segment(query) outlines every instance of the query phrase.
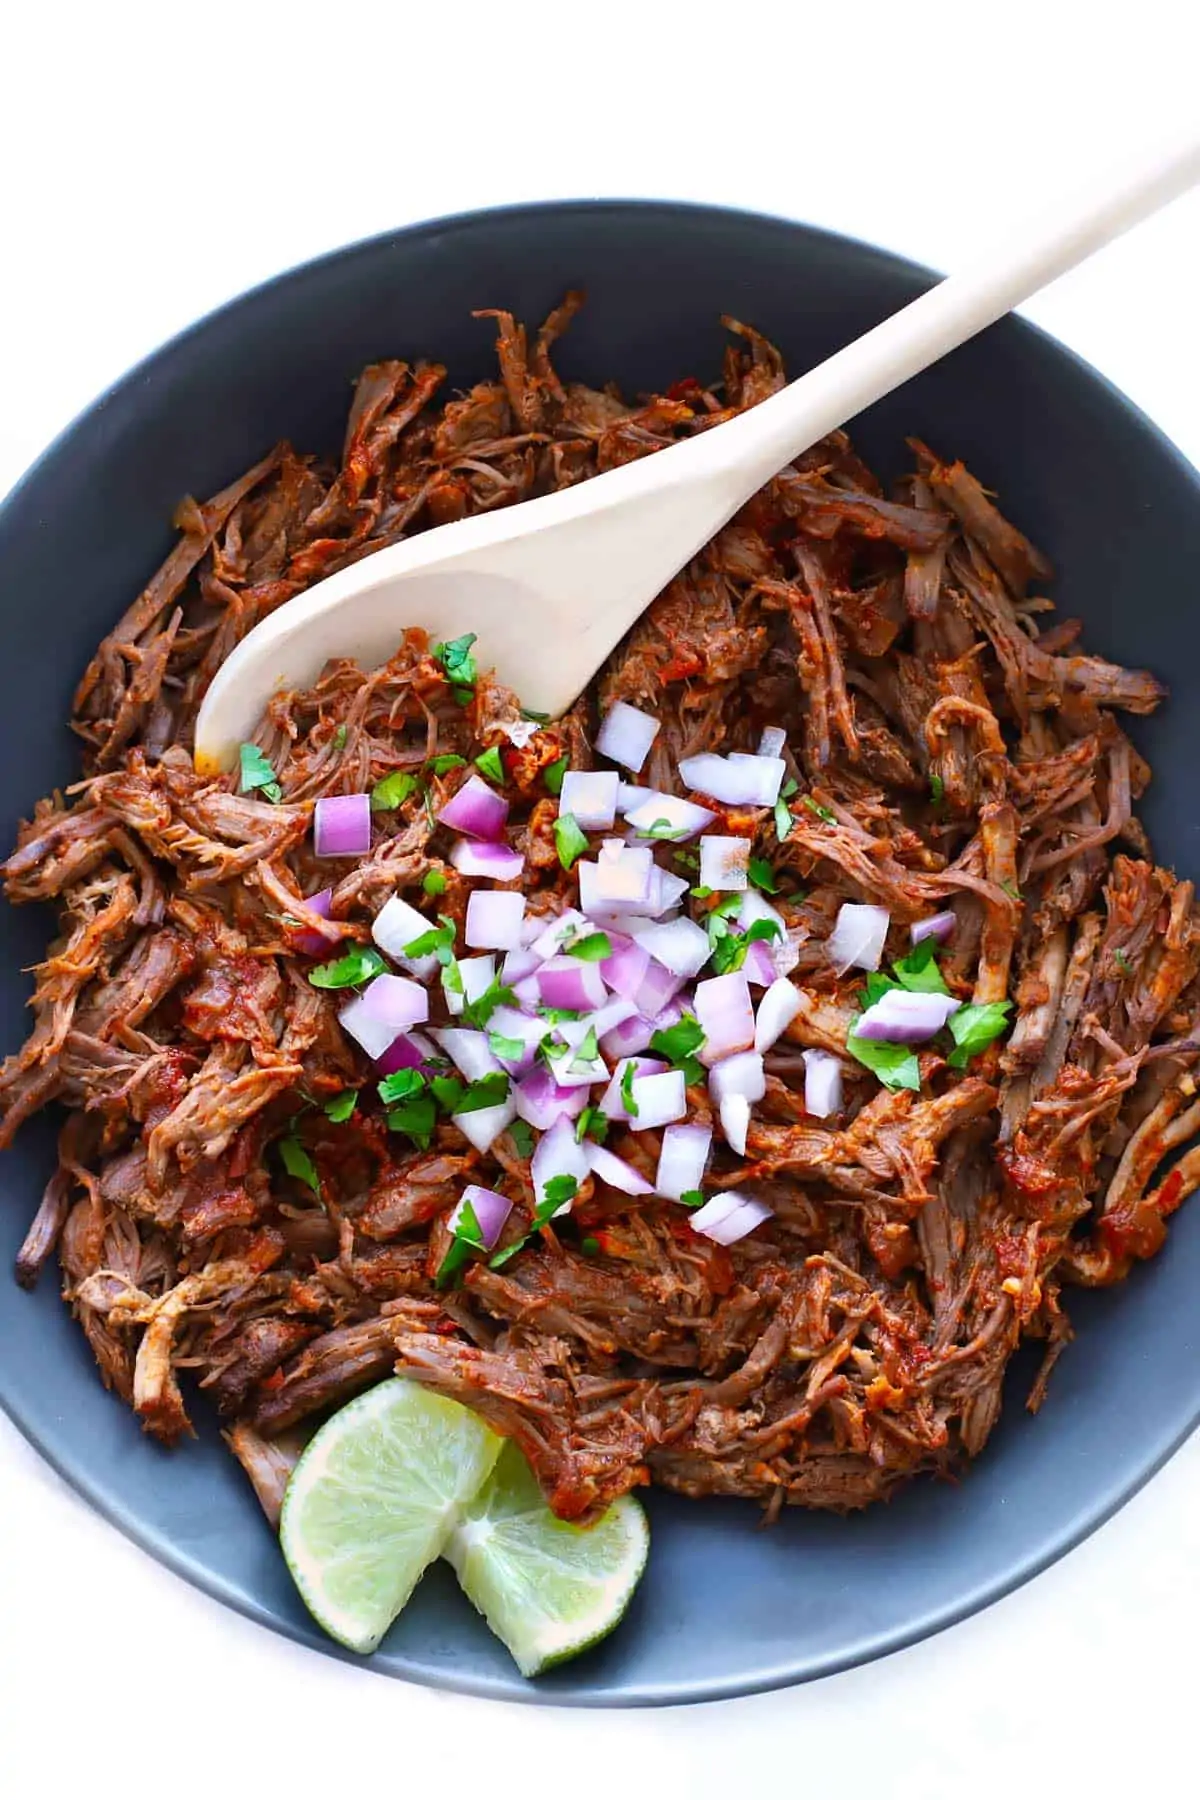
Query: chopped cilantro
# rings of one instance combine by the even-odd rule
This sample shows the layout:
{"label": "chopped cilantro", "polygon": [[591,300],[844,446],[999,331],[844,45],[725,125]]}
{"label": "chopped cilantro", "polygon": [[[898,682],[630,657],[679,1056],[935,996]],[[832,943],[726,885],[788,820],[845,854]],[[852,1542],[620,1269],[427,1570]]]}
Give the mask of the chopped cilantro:
{"label": "chopped cilantro", "polygon": [[465,766],[466,760],[463,756],[453,753],[438,754],[430,759],[426,765],[435,776],[439,776],[457,767]]}
{"label": "chopped cilantro", "polygon": [[320,1182],[312,1157],[296,1136],[294,1129],[279,1140],[280,1157],[286,1172],[306,1185],[316,1194],[320,1194]]}
{"label": "chopped cilantro", "polygon": [[488,779],[498,784],[503,784],[506,778],[499,747],[494,745],[475,758],[475,765]]}
{"label": "chopped cilantro", "polygon": [[1127,977],[1132,975],[1133,971],[1128,957],[1123,948],[1117,947],[1113,953],[1114,960],[1121,973]]}
{"label": "chopped cilantro", "polygon": [[534,1221],[546,1208],[552,1211],[574,1199],[578,1192],[578,1179],[570,1174],[560,1174],[549,1178],[545,1185],[543,1200],[539,1201]]}
{"label": "chopped cilantro", "polygon": [[549,723],[551,715],[547,713],[525,708],[520,708],[520,717],[542,725]]}
{"label": "chopped cilantro", "polygon": [[538,1014],[552,1024],[577,1020],[583,1016],[579,1011],[539,1004],[536,1009]]}
{"label": "chopped cilantro", "polygon": [[680,829],[664,817],[655,820],[648,827],[638,827],[638,836],[656,839],[672,839]]}
{"label": "chopped cilantro", "polygon": [[427,1086],[426,1077],[418,1069],[410,1068],[397,1071],[387,1076],[379,1082],[377,1090],[381,1100],[386,1106],[406,1100],[424,1092]]}
{"label": "chopped cilantro", "polygon": [[334,1123],[344,1122],[351,1117],[357,1104],[358,1092],[354,1089],[346,1089],[326,1102],[323,1109],[327,1117]]}
{"label": "chopped cilantro", "polygon": [[532,1129],[526,1121],[517,1118],[508,1126],[507,1131],[517,1155],[523,1159],[531,1158],[534,1148],[534,1139]]}
{"label": "chopped cilantro", "polygon": [[692,870],[699,870],[699,856],[695,851],[680,849],[674,852],[673,859],[681,868]]}
{"label": "chopped cilantro", "polygon": [[321,965],[310,971],[308,977],[310,984],[322,989],[338,989],[358,986],[386,970],[386,963],[378,951],[371,947],[356,945],[339,959]]}
{"label": "chopped cilantro", "polygon": [[702,1206],[706,1200],[702,1191],[698,1189],[684,1191],[680,1196],[680,1203],[691,1208],[696,1208]]}
{"label": "chopped cilantro", "polygon": [[447,878],[439,871],[430,869],[423,878],[422,885],[425,894],[431,897],[436,897],[443,893],[447,886]]}
{"label": "chopped cilantro", "polygon": [[893,1090],[902,1089],[920,1090],[920,1073],[917,1055],[911,1047],[861,1039],[852,1030],[847,1036],[846,1047],[850,1054],[878,1076],[883,1085]]}
{"label": "chopped cilantro", "polygon": [[929,785],[932,802],[935,808],[941,807],[944,803],[945,789],[944,780],[940,774],[932,773],[929,779]]}
{"label": "chopped cilantro", "polygon": [[548,766],[543,772],[543,781],[549,793],[556,796],[561,794],[563,778],[569,767],[569,756],[565,754]]}
{"label": "chopped cilantro", "polygon": [[415,959],[431,954],[436,955],[438,962],[444,967],[449,967],[453,961],[453,948],[456,932],[455,921],[444,915],[438,915],[439,923],[404,946],[403,956]]}
{"label": "chopped cilantro", "polygon": [[605,932],[597,931],[564,944],[562,948],[566,953],[583,961],[590,962],[602,961],[612,955],[611,940]]}
{"label": "chopped cilantro", "polygon": [[805,794],[802,798],[802,804],[815,816],[825,824],[837,824],[836,815],[827,807],[814,800],[811,795]]}
{"label": "chopped cilantro", "polygon": [[371,791],[370,804],[371,811],[392,811],[404,803],[418,786],[417,778],[409,772],[397,770],[383,778]]}
{"label": "chopped cilantro", "polygon": [[600,1253],[600,1244],[598,1239],[593,1236],[587,1236],[580,1241],[580,1251],[587,1256],[594,1256]]}
{"label": "chopped cilantro", "polygon": [[931,937],[922,941],[906,957],[892,964],[894,974],[901,987],[913,992],[948,993],[948,989],[936,960],[936,940]]}
{"label": "chopped cilantro", "polygon": [[794,822],[793,817],[782,795],[775,803],[773,811],[774,823],[777,839],[782,845],[790,835]]}
{"label": "chopped cilantro", "polygon": [[276,803],[280,801],[282,791],[272,764],[258,747],[250,743],[242,743],[239,750],[240,768],[240,790],[243,794],[257,791],[267,802]]}
{"label": "chopped cilantro", "polygon": [[777,920],[755,920],[744,932],[737,934],[728,931],[714,940],[711,953],[711,960],[715,972],[720,975],[738,970],[744,965],[750,945],[755,941],[782,937]]}
{"label": "chopped cilantro", "polygon": [[478,999],[464,1004],[462,1016],[465,1023],[478,1029],[485,1029],[493,1013],[499,1005],[515,1005],[515,994],[511,988],[496,978]]}
{"label": "chopped cilantro", "polygon": [[578,1047],[570,1066],[571,1073],[583,1073],[591,1063],[595,1062],[600,1057],[596,1030],[594,1026],[588,1029]]}
{"label": "chopped cilantro", "polygon": [[494,1071],[477,1080],[470,1083],[453,1108],[456,1115],[485,1109],[502,1104],[507,1099],[509,1091],[509,1076],[502,1071]]}
{"label": "chopped cilantro", "polygon": [[431,1141],[436,1119],[435,1101],[429,1093],[419,1093],[387,1111],[387,1124],[390,1130],[399,1132],[411,1138],[418,1148],[426,1149]]}
{"label": "chopped cilantro", "polygon": [[690,1086],[703,1078],[703,1069],[695,1054],[705,1040],[705,1034],[695,1017],[685,1012],[676,1024],[655,1032],[650,1043],[650,1049],[665,1055],[673,1066],[684,1071],[686,1085]]}
{"label": "chopped cilantro", "polygon": [[438,1288],[445,1288],[469,1259],[472,1253],[485,1247],[482,1231],[471,1202],[464,1199],[453,1229],[451,1244],[438,1269],[435,1280]]}
{"label": "chopped cilantro", "polygon": [[626,1066],[622,1074],[620,1088],[622,1104],[632,1119],[639,1116],[639,1109],[632,1092],[632,1084],[637,1075],[634,1065],[631,1060]]}
{"label": "chopped cilantro", "polygon": [[343,723],[338,726],[331,740],[333,749],[338,752],[344,750],[348,737],[348,727]]}
{"label": "chopped cilantro", "polygon": [[776,894],[779,890],[774,870],[766,859],[752,856],[749,861],[748,873],[750,882],[757,888],[768,894]]}
{"label": "chopped cilantro", "polygon": [[456,639],[433,645],[432,656],[442,667],[453,686],[467,690],[468,699],[477,677],[477,667],[474,657],[470,654],[472,645],[476,642],[476,634],[466,634]]}
{"label": "chopped cilantro", "polygon": [[1019,903],[1022,899],[1020,890],[1016,883],[1008,880],[1002,880],[1000,886],[1009,898]]}
{"label": "chopped cilantro", "polygon": [[1012,1003],[1006,1000],[965,1006],[950,1016],[947,1024],[957,1046],[948,1059],[950,1066],[963,1069],[969,1060],[991,1044],[1005,1029]]}
{"label": "chopped cilantro", "polygon": [[437,1102],[446,1112],[453,1113],[465,1091],[464,1084],[454,1075],[434,1075],[429,1082],[429,1088]]}
{"label": "chopped cilantro", "polygon": [[573,814],[565,813],[558,816],[554,823],[554,831],[559,861],[564,870],[570,871],[578,860],[588,849],[588,840]]}
{"label": "chopped cilantro", "polygon": [[597,1106],[587,1106],[581,1113],[577,1122],[575,1136],[577,1142],[581,1142],[590,1137],[593,1141],[603,1144],[607,1135],[609,1121]]}
{"label": "chopped cilantro", "polygon": [[506,1036],[498,1032],[493,1031],[488,1034],[489,1047],[493,1055],[511,1060],[519,1060],[525,1052],[526,1048],[523,1039]]}

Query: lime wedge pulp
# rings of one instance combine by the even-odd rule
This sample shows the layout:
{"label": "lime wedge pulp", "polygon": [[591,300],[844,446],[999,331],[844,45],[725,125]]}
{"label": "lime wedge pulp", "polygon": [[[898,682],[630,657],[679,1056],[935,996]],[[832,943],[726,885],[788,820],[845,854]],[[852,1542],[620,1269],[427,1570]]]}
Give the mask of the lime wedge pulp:
{"label": "lime wedge pulp", "polygon": [[374,1650],[409,1598],[422,1572],[442,1551],[464,1507],[488,1477],[503,1442],[467,1409],[403,1379],[388,1379],[343,1407],[317,1432],[292,1473],[284,1499],[280,1527],[281,1547],[302,1599],[318,1623],[345,1647],[364,1653]]}
{"label": "lime wedge pulp", "polygon": [[650,1533],[642,1507],[629,1494],[618,1499],[593,1526],[584,1528],[558,1519],[548,1508],[523,1456],[512,1443],[506,1443],[492,1472],[453,1527],[443,1552],[455,1569],[464,1592],[509,1649],[523,1675],[533,1676],[580,1653],[608,1634],[622,1618],[646,1563]]}

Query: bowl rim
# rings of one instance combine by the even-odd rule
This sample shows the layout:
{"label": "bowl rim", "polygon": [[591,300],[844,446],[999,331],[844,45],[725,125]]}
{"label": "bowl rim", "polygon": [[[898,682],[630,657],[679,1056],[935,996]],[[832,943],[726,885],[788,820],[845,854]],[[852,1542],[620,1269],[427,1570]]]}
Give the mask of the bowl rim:
{"label": "bowl rim", "polygon": [[[976,1614],[1017,1590],[1090,1537],[1157,1474],[1200,1424],[1200,1384],[1189,1412],[1162,1435],[1151,1456],[1117,1477],[1055,1537],[993,1579],[855,1647],[800,1664],[794,1656],[748,1676],[638,1683],[621,1689],[561,1690],[512,1677],[441,1668],[398,1654],[387,1667],[353,1655],[330,1639],[321,1650],[376,1676],[408,1679],[437,1690],[520,1704],[601,1709],[690,1704],[745,1697],[821,1679],[901,1651]],[[522,201],[434,216],[371,234],[292,264],[226,299],[155,346],[76,412],[0,499],[0,526],[63,450],[120,394],[152,376],[195,338],[296,281],[366,254],[440,235],[466,235],[496,218],[537,220],[550,215],[655,214],[737,221],[852,249],[858,257],[907,275],[918,290],[942,279],[936,270],[867,240],[783,214],[693,200],[615,195]],[[239,1590],[105,1497],[70,1458],[60,1454],[0,1379],[0,1407],[26,1441],[95,1512],[165,1568],[244,1617],[306,1648],[314,1647],[302,1623],[294,1625]],[[1102,372],[1055,335],[1015,312],[1000,322],[1052,350],[1086,378],[1137,427],[1150,434],[1200,496],[1200,471],[1166,432]]]}

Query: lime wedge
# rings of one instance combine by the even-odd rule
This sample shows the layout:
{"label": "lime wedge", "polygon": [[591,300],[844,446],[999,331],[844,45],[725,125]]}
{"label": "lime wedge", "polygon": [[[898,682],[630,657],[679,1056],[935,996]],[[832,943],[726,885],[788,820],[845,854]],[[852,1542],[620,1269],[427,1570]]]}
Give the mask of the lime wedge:
{"label": "lime wedge", "polygon": [[464,1407],[401,1379],[389,1379],[343,1407],[315,1435],[292,1474],[283,1503],[280,1528],[281,1547],[302,1599],[318,1623],[344,1646],[363,1653],[373,1651],[410,1596],[422,1572],[441,1553],[464,1507],[489,1475],[503,1442]]}
{"label": "lime wedge", "polygon": [[559,1520],[548,1508],[523,1456],[512,1443],[506,1443],[489,1479],[463,1510],[442,1552],[455,1569],[464,1592],[512,1654],[522,1674],[530,1677],[579,1654],[610,1633],[624,1614],[647,1560],[649,1535],[644,1511],[630,1495],[620,1498],[588,1529]]}

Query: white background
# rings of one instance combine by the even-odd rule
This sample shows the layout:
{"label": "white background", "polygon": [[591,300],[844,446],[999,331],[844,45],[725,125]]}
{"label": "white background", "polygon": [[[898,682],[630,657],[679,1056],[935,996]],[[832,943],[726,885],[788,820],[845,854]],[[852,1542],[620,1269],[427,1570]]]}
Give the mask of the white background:
{"label": "white background", "polygon": [[[646,194],[722,201],[808,218],[947,268],[1067,167],[1083,171],[1189,115],[1197,120],[1195,6],[1067,4],[748,4],[709,12],[699,4],[415,5],[182,5],[14,6],[0,28],[0,219],[6,276],[0,284],[0,492],[94,394],[157,343],[223,299],[311,254],[415,218],[482,204],[561,195]],[[0,1788],[37,1797],[69,1781],[94,1800],[162,1786],[176,1796],[348,1790],[373,1777],[394,1792],[433,1781],[496,1796],[674,1794],[887,1792],[890,1800],[984,1799],[1025,1786],[1104,1796],[1194,1784],[1195,1622],[1200,1601],[1200,1442],[1193,1442],[1114,1522],[1034,1585],[938,1639],[881,1663],[790,1693],[676,1712],[600,1714],[496,1706],[402,1686],[293,1648],[191,1591],[91,1515],[0,1420]],[[1200,388],[1194,344],[1200,203],[1186,200],[1026,309],[1130,393],[1194,459],[1200,460]]]}

